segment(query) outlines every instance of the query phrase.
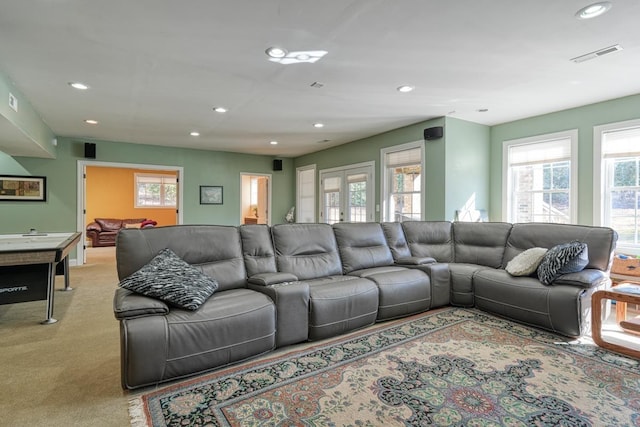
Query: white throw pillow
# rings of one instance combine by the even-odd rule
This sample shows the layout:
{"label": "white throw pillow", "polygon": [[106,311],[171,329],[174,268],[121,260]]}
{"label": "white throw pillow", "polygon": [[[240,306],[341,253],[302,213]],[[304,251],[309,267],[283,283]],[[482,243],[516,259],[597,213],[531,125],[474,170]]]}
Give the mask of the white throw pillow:
{"label": "white throw pillow", "polygon": [[547,252],[546,248],[535,247],[526,250],[515,257],[510,261],[508,263],[505,269],[511,276],[529,276],[535,272]]}

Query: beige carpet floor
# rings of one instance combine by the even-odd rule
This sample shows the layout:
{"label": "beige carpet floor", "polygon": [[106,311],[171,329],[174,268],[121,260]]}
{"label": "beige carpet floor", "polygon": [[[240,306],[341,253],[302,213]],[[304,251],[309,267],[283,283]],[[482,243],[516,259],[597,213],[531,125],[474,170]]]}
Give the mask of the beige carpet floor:
{"label": "beige carpet floor", "polygon": [[38,301],[0,306],[0,425],[16,427],[29,426],[129,426],[128,393],[121,389],[120,380],[119,326],[113,315],[112,300],[117,281],[115,266],[114,248],[91,248],[87,255],[87,264],[70,268],[72,292],[63,292],[63,276],[57,276],[54,315],[58,322],[51,325],[39,324],[45,318],[46,301]]}
{"label": "beige carpet floor", "polygon": [[[0,306],[0,426],[22,427],[129,426],[128,402],[131,397],[151,389],[143,389],[135,393],[123,391],[120,384],[119,326],[113,315],[112,300],[117,281],[114,248],[89,248],[87,255],[87,264],[71,268],[71,292],[63,292],[63,276],[57,276],[54,313],[57,323],[50,325],[39,324],[45,318],[46,301],[38,301]],[[623,338],[632,340],[634,345],[640,345],[639,339],[625,334]],[[268,355],[272,357],[292,349],[288,347]],[[604,323],[618,329],[614,322]]]}

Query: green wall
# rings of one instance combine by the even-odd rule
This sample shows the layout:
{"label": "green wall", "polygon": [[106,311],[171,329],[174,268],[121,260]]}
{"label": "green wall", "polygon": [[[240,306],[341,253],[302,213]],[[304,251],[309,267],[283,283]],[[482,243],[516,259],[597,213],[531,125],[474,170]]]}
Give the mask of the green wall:
{"label": "green wall", "polygon": [[[488,177],[489,173],[489,127],[447,117],[441,117],[436,119],[426,121],[300,157],[295,159],[295,168],[316,163],[317,174],[322,169],[344,166],[369,161],[375,161],[375,204],[380,206],[380,149],[416,141],[424,141],[423,131],[426,127],[444,126],[444,138],[425,142],[425,199],[423,208],[426,220],[453,220],[456,210],[464,206],[471,197],[475,197],[477,209],[487,209],[489,201]],[[380,221],[380,213],[376,212],[376,220]]]}
{"label": "green wall", "polygon": [[502,220],[502,143],[505,141],[573,129],[578,129],[578,216],[577,223],[587,225],[593,225],[593,127],[604,124],[617,122],[640,118],[640,95],[634,95],[525,119],[498,125],[491,127],[490,212],[490,220]]}
{"label": "green wall", "polygon": [[[96,161],[141,164],[175,166],[184,168],[183,184],[184,192],[183,220],[185,224],[207,224],[238,225],[240,216],[240,172],[272,174],[272,185],[274,192],[272,199],[272,223],[281,223],[290,207],[294,205],[294,186],[295,176],[292,159],[283,159],[283,171],[272,171],[272,157],[255,155],[123,143],[117,142],[95,141],[97,150]],[[47,176],[47,202],[1,202],[2,220],[0,224],[0,233],[16,233],[34,228],[45,231],[71,231],[77,229],[77,160],[84,160],[84,141],[66,138],[58,138],[57,159],[44,159],[28,157],[12,157],[0,152],[0,169],[4,173]],[[224,205],[199,205],[199,185],[220,185],[224,187]]]}
{"label": "green wall", "polygon": [[[20,140],[24,139],[27,144],[32,145],[34,142],[38,147],[37,151],[39,156],[47,158],[54,158],[56,155],[56,148],[54,145],[55,135],[42,120],[39,115],[17,87],[15,87],[8,76],[0,72],[0,99],[3,100],[0,104],[0,117],[1,125],[14,128],[16,131],[11,133],[21,136]],[[9,92],[18,100],[18,112],[14,111],[9,105]]]}
{"label": "green wall", "polygon": [[443,218],[447,220],[454,220],[456,211],[463,208],[489,210],[489,201],[490,189],[489,185],[490,165],[490,127],[453,118],[447,117],[446,122],[445,154],[446,158],[445,165],[446,173],[445,184],[442,190],[445,191],[444,201],[445,199]]}

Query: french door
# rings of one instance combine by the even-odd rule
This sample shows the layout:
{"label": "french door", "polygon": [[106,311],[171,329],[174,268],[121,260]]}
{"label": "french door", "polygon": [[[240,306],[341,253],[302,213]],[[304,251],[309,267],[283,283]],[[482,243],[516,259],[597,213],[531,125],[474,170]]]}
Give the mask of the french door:
{"label": "french door", "polygon": [[320,222],[331,224],[339,222],[365,222],[374,220],[373,197],[373,163],[368,163],[337,168],[320,171],[320,210],[319,214]]}

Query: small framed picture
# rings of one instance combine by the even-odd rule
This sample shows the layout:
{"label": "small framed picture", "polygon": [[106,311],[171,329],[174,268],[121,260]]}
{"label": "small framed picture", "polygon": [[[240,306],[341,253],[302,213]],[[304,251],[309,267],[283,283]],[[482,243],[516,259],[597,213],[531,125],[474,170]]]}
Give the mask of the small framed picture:
{"label": "small framed picture", "polygon": [[46,201],[46,177],[38,176],[26,176],[4,175],[0,175],[0,201]]}
{"label": "small framed picture", "polygon": [[223,186],[200,186],[200,204],[223,204]]}

